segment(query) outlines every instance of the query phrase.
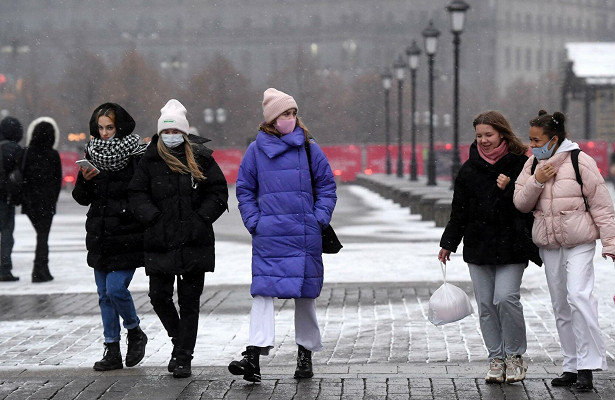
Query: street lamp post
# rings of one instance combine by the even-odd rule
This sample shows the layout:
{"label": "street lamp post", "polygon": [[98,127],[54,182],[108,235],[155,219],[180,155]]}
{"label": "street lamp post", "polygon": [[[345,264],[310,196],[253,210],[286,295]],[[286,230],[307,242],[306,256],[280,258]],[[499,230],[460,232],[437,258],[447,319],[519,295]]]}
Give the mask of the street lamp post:
{"label": "street lamp post", "polygon": [[403,168],[402,145],[403,119],[403,110],[402,106],[403,94],[403,84],[406,66],[402,56],[400,54],[393,67],[395,71],[396,78],[398,83],[398,146],[397,169],[397,177],[402,178],[403,176]]}
{"label": "street lamp post", "polygon": [[390,91],[392,80],[391,72],[387,69],[381,74],[382,82],[385,94],[385,136],[386,170],[386,174],[389,175],[391,174],[391,170],[390,145],[390,118],[389,103]]}
{"label": "street lamp post", "polygon": [[219,136],[223,136],[221,137],[224,138],[222,131],[222,127],[226,120],[226,110],[223,108],[211,109],[213,108],[205,108],[203,111],[204,121],[208,127],[213,124],[216,123],[213,127],[213,132],[211,139],[215,139]]}
{"label": "street lamp post", "polygon": [[471,7],[464,0],[453,0],[446,8],[450,15],[451,31],[454,36],[453,42],[454,48],[454,99],[453,122],[453,132],[454,140],[453,157],[451,171],[451,179],[452,177],[451,187],[453,187],[455,180],[460,168],[459,141],[459,57],[460,35],[463,31],[466,11]]}
{"label": "street lamp post", "polygon": [[419,58],[421,51],[417,45],[415,40],[413,40],[411,45],[406,49],[406,53],[411,76],[411,149],[410,172],[410,181],[417,181],[417,175],[416,146],[416,119],[414,118],[416,111],[416,72],[418,68]]}
{"label": "street lamp post", "polygon": [[429,148],[427,172],[428,176],[427,185],[434,186],[436,185],[436,170],[434,146],[434,128],[433,115],[434,103],[433,99],[434,95],[434,79],[433,75],[434,63],[434,58],[437,50],[438,38],[440,31],[433,26],[433,21],[430,20],[428,27],[421,32],[424,39],[425,49],[427,55],[429,64],[429,112],[430,116],[429,121]]}

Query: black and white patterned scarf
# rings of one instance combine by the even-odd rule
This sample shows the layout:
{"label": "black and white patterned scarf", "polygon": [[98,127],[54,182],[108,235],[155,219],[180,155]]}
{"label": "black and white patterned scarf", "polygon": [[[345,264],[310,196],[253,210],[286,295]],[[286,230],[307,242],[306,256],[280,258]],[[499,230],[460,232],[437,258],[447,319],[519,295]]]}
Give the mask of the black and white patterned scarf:
{"label": "black and white patterned scarf", "polygon": [[139,144],[140,137],[135,134],[130,134],[120,139],[116,138],[105,140],[98,138],[92,138],[85,148],[86,153],[97,168],[107,171],[118,171],[124,168],[128,163],[131,156],[144,154],[147,144]]}

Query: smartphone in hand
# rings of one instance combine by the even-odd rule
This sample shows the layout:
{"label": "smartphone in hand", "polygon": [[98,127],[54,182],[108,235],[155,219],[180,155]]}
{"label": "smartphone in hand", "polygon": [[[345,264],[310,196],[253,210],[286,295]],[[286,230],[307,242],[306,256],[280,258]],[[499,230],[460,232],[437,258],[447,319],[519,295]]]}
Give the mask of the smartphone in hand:
{"label": "smartphone in hand", "polygon": [[79,167],[84,168],[88,170],[93,170],[97,172],[98,173],[100,172],[99,169],[94,166],[89,160],[85,159],[80,159],[82,160],[77,160],[76,163]]}

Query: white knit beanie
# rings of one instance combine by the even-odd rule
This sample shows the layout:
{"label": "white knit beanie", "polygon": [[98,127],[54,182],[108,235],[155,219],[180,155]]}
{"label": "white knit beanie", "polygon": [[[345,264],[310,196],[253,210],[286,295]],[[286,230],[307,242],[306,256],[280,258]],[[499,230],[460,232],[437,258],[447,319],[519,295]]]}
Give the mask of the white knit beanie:
{"label": "white knit beanie", "polygon": [[187,109],[176,99],[170,99],[161,110],[161,115],[158,121],[158,134],[165,129],[177,129],[187,134],[189,131],[189,124],[186,118]]}
{"label": "white knit beanie", "polygon": [[287,110],[294,108],[298,110],[298,106],[293,97],[285,93],[274,88],[268,88],[264,93],[262,105],[263,109],[263,114],[266,122],[270,123]]}

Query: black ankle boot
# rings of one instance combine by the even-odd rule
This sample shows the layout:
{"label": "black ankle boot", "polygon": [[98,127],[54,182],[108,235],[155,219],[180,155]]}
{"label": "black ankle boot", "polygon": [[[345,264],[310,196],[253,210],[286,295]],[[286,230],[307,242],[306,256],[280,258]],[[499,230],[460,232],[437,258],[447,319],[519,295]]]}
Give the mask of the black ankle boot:
{"label": "black ankle boot", "polygon": [[576,385],[576,389],[579,391],[589,391],[593,389],[593,377],[592,370],[578,370],[578,373]]}
{"label": "black ankle boot", "polygon": [[179,350],[178,343],[178,339],[176,338],[172,338],[173,348],[170,361],[169,360],[168,367],[168,372],[173,373],[177,365],[177,354]]}
{"label": "black ankle boot", "polygon": [[138,364],[144,357],[145,353],[145,349],[148,339],[144,332],[143,332],[139,326],[128,330],[127,338],[128,344],[128,349],[126,354],[126,358],[125,362],[127,367],[132,367]]}
{"label": "black ankle boot", "polygon": [[11,282],[18,281],[19,279],[19,277],[12,275],[11,271],[10,270],[8,271],[4,271],[0,272],[0,281],[5,282]]}
{"label": "black ankle boot", "polygon": [[53,275],[52,277],[50,273],[47,265],[41,264],[34,264],[32,272],[32,282],[34,283],[38,283],[47,282],[53,280]]}
{"label": "black ankle boot", "polygon": [[100,361],[95,362],[93,369],[97,371],[105,371],[119,369],[123,369],[122,357],[120,351],[120,347],[119,342],[114,342],[112,343],[104,343],[105,350],[103,357]]}
{"label": "black ankle boot", "polygon": [[191,352],[184,350],[178,350],[177,353],[176,366],[173,372],[173,378],[186,378],[191,376],[191,364],[192,356]]}
{"label": "black ankle boot", "polygon": [[312,362],[311,355],[312,357],[312,352],[306,349],[302,346],[298,345],[297,363],[297,367],[294,374],[294,378],[299,379],[305,378],[309,378],[313,377]]}
{"label": "black ankle boot", "polygon": [[577,373],[569,372],[563,372],[559,377],[555,378],[551,381],[552,386],[570,386],[575,383],[577,382]]}
{"label": "black ankle boot", "polygon": [[232,361],[228,367],[229,371],[234,375],[243,375],[243,379],[250,382],[261,382],[259,360],[261,348],[256,346],[247,346],[246,351],[242,352],[243,358],[238,361]]}

